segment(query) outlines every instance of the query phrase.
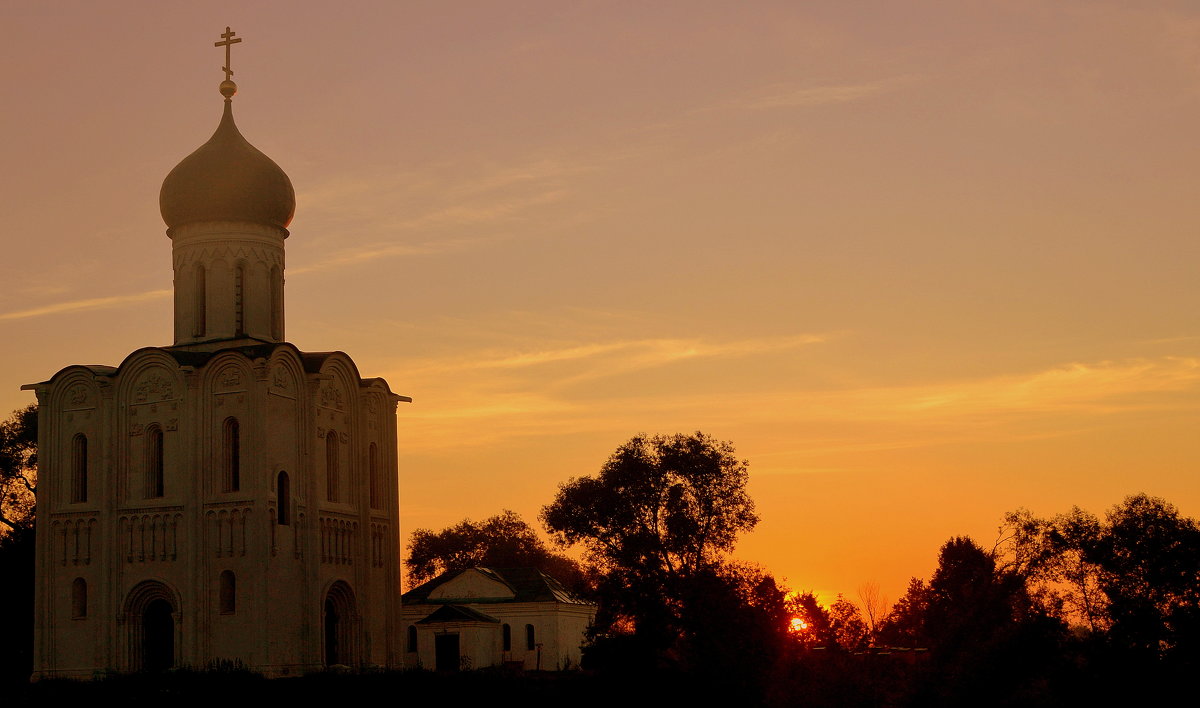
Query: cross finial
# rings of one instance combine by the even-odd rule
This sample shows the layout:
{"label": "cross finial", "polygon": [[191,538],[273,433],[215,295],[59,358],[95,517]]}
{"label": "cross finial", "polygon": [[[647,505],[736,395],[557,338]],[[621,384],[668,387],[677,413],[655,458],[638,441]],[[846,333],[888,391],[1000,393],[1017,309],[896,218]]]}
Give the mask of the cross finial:
{"label": "cross finial", "polygon": [[226,81],[231,81],[233,72],[230,66],[230,49],[232,44],[243,42],[242,38],[234,38],[236,33],[227,26],[225,32],[220,35],[223,40],[213,43],[217,47],[224,46],[226,55],[225,66],[222,68],[226,75]]}

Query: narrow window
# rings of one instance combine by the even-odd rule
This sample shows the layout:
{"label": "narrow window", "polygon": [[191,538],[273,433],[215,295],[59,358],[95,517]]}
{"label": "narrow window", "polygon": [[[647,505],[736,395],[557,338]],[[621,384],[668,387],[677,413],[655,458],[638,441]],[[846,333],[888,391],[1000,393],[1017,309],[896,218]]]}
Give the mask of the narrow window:
{"label": "narrow window", "polygon": [[290,484],[287,472],[280,472],[277,481],[277,516],[279,525],[290,525]]}
{"label": "narrow window", "polygon": [[511,651],[511,628],[509,624],[502,624],[502,651]]}
{"label": "narrow window", "polygon": [[407,630],[407,645],[406,650],[409,652],[418,652],[417,635],[417,630],[415,626],[410,625]]}
{"label": "narrow window", "polygon": [[87,501],[88,483],[88,445],[86,436],[82,434],[76,434],[72,441],[72,453],[71,502],[78,503]]}
{"label": "narrow window", "polygon": [[240,490],[240,427],[236,418],[230,417],[225,420],[223,428],[223,477],[222,484],[224,492],[232,492]]}
{"label": "narrow window", "polygon": [[73,581],[72,588],[72,617],[78,619],[87,617],[87,585],[85,580],[81,578],[77,578]]}
{"label": "narrow window", "polygon": [[374,509],[382,508],[382,496],[380,488],[380,482],[378,470],[378,450],[376,444],[372,442],[369,446],[368,453],[369,487],[370,507]]}
{"label": "narrow window", "polygon": [[526,642],[527,650],[534,650],[536,645],[535,640],[535,632],[534,625],[530,624],[526,624]]}
{"label": "narrow window", "polygon": [[206,272],[203,265],[197,265],[195,273],[195,284],[194,323],[193,336],[198,337],[203,337],[206,333]]}
{"label": "narrow window", "polygon": [[338,502],[338,483],[339,469],[338,471],[339,454],[337,433],[330,430],[326,436],[327,480],[327,500],[331,502]]}
{"label": "narrow window", "polygon": [[162,497],[164,493],[163,437],[163,430],[157,425],[153,425],[146,431],[146,461],[145,498],[152,498]]}
{"label": "narrow window", "polygon": [[229,570],[223,570],[219,577],[219,612],[222,614],[234,614],[236,610],[236,579],[233,572]]}
{"label": "narrow window", "polygon": [[273,266],[271,272],[271,330],[273,339],[279,341],[283,340],[283,284],[282,275],[279,266]]}
{"label": "narrow window", "polygon": [[235,328],[236,336],[241,336],[245,335],[244,320],[244,268],[240,263],[235,270],[235,285],[234,289],[235,303]]}

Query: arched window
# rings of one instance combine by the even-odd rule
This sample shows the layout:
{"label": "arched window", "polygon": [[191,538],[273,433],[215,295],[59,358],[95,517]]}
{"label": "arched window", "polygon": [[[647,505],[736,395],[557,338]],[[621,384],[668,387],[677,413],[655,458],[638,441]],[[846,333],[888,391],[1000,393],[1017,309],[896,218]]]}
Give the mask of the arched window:
{"label": "arched window", "polygon": [[407,640],[406,651],[411,652],[418,652],[418,638],[416,626],[409,625],[407,629]]}
{"label": "arched window", "polygon": [[233,614],[236,610],[236,579],[234,573],[229,570],[223,570],[219,577],[219,610],[221,614]]}
{"label": "arched window", "polygon": [[244,284],[244,266],[240,264],[235,269],[234,295],[235,299],[235,336],[243,336],[245,333],[244,320],[244,297],[245,293]]}
{"label": "arched window", "polygon": [[73,581],[72,588],[72,617],[77,619],[86,617],[88,612],[87,605],[87,585],[85,580],[81,578],[77,578]]}
{"label": "arched window", "polygon": [[512,638],[511,633],[511,628],[509,624],[502,624],[502,651],[511,651]]}
{"label": "arched window", "polygon": [[240,427],[237,418],[231,417],[225,420],[223,428],[223,466],[222,483],[223,491],[228,492],[238,491],[240,487]]}
{"label": "arched window", "polygon": [[527,650],[534,650],[536,646],[534,625],[528,623],[525,628],[526,630],[526,646]]}
{"label": "arched window", "polygon": [[195,272],[195,284],[194,321],[193,336],[198,337],[203,337],[206,333],[206,272],[203,265],[197,265]]}
{"label": "arched window", "polygon": [[339,477],[339,443],[336,431],[329,431],[326,437],[327,485],[327,500],[331,502],[337,502],[339,489],[338,487]]}
{"label": "arched window", "polygon": [[73,436],[71,452],[71,503],[87,502],[88,486],[88,444],[86,436],[81,433]]}
{"label": "arched window", "polygon": [[380,487],[380,483],[378,467],[378,450],[376,445],[373,441],[369,446],[368,453],[369,487],[370,508],[375,509],[382,508],[382,495]]}
{"label": "arched window", "polygon": [[277,483],[277,497],[276,501],[277,509],[277,517],[279,525],[290,525],[290,482],[287,472],[281,471],[278,476]]}
{"label": "arched window", "polygon": [[271,331],[273,340],[283,340],[283,281],[280,268],[276,265],[272,267],[270,284],[271,290]]}
{"label": "arched window", "polygon": [[146,430],[146,442],[145,457],[146,461],[145,474],[145,484],[144,497],[149,498],[155,498],[164,496],[163,431],[158,425],[153,425]]}

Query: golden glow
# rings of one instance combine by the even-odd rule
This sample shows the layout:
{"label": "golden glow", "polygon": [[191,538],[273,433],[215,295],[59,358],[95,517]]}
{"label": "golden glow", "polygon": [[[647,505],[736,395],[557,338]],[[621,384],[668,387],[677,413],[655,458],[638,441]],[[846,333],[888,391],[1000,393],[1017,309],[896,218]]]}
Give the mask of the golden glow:
{"label": "golden glow", "polygon": [[[971,534],[987,547],[1004,512],[1022,506],[1047,515],[1078,505],[1098,512],[1143,489],[1200,517],[1200,327],[1195,316],[1200,152],[1191,149],[1200,102],[1196,86],[1198,7],[1065,0],[1014,13],[1011,1],[871,3],[707,2],[670,5],[560,2],[421,4],[361,0],[359,12],[330,16],[317,1],[184,4],[121,1],[75,6],[70,24],[36,3],[0,4],[7,45],[32,96],[3,116],[6,253],[0,261],[0,319],[7,342],[0,365],[0,415],[33,400],[18,388],[74,363],[118,364],[130,350],[171,340],[171,248],[154,201],[165,172],[209,135],[219,112],[213,17],[254,39],[239,47],[238,126],[293,179],[298,205],[286,244],[287,336],[306,351],[342,350],[415,403],[399,408],[400,505],[405,533],[514,509],[531,522],[565,479],[593,472],[630,435],[697,431],[732,441],[749,464],[761,525],[738,545],[738,555],[826,598],[874,580],[890,598],[932,569],[937,548],[953,534]],[[131,24],[156,28],[133,45],[109,45],[104,38]],[[337,43],[338,61],[309,48],[318,41]]]}

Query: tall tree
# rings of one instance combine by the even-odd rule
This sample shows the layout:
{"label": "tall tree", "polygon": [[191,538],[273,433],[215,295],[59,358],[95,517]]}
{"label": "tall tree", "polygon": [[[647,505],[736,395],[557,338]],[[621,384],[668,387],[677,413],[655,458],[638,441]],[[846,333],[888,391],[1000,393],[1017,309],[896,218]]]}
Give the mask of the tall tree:
{"label": "tall tree", "polygon": [[408,556],[404,560],[410,586],[414,586],[446,572],[480,566],[501,568],[512,567],[536,567],[576,592],[586,594],[590,589],[590,581],[584,569],[574,560],[551,551],[534,530],[516,512],[505,510],[499,514],[479,522],[465,520],[456,525],[436,532],[429,529],[415,529],[410,540]]}
{"label": "tall tree", "polygon": [[13,412],[10,418],[0,423],[0,606],[5,609],[5,630],[0,641],[0,683],[12,680],[27,680],[32,667],[34,574],[34,505],[36,488],[37,410],[35,404]]}
{"label": "tall tree", "polygon": [[741,533],[751,530],[758,521],[753,502],[747,493],[748,463],[737,458],[733,446],[698,432],[692,435],[636,436],[619,447],[595,477],[573,478],[560,486],[556,499],[541,511],[544,524],[562,545],[583,544],[590,558],[605,574],[604,588],[609,610],[632,620],[639,633],[661,633],[679,621],[683,591],[679,585],[704,570],[718,565]]}
{"label": "tall tree", "polygon": [[861,604],[863,620],[866,624],[869,638],[872,644],[878,639],[880,628],[889,613],[891,606],[887,597],[880,589],[878,583],[868,582],[858,587],[858,597]]}
{"label": "tall tree", "polygon": [[14,411],[10,418],[0,423],[0,535],[12,530],[32,528],[37,479],[37,406],[32,404],[24,408]]}
{"label": "tall tree", "polygon": [[870,635],[867,624],[863,618],[862,612],[856,604],[839,593],[834,602],[830,605],[829,612],[834,639],[838,648],[851,651],[858,651],[866,648],[869,643]]}
{"label": "tall tree", "polygon": [[1193,519],[1181,516],[1176,507],[1159,498],[1139,494],[1127,498],[1108,513],[1105,526],[1090,554],[1101,570],[1100,586],[1107,598],[1111,624],[1110,635],[1118,642],[1133,649],[1154,654],[1187,654],[1194,661],[1200,653],[1200,562],[1200,528]]}
{"label": "tall tree", "polygon": [[1030,576],[1038,582],[1043,592],[1056,598],[1065,618],[1107,637],[1113,647],[1156,656],[1183,653],[1200,658],[1200,557],[1200,529],[1195,520],[1181,515],[1177,508],[1160,498],[1139,494],[1128,497],[1108,512],[1103,520],[1078,508],[1049,519],[1038,519],[1022,509],[1008,515],[1013,563],[1028,567]]}
{"label": "tall tree", "polygon": [[887,645],[910,647],[928,647],[928,639],[925,633],[925,618],[928,607],[929,594],[928,587],[921,578],[912,577],[905,592],[882,621],[878,632],[880,641]]}

